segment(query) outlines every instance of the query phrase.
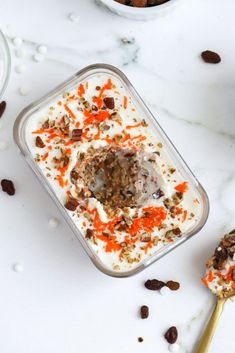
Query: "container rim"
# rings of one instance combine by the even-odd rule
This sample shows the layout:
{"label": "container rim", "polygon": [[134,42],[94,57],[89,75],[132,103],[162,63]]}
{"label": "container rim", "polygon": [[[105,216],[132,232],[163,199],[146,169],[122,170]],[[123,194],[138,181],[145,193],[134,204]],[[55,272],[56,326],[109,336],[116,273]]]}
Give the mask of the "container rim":
{"label": "container rim", "polygon": [[23,139],[22,137],[24,121],[30,113],[31,113],[41,104],[48,100],[48,101],[56,94],[57,94],[73,81],[92,70],[105,70],[114,73],[124,81],[134,98],[139,100],[148,116],[152,118],[157,126],[159,134],[170,146],[173,151],[172,153],[173,157],[179,160],[185,170],[193,180],[195,185],[194,186],[201,198],[203,207],[203,211],[200,221],[195,227],[184,236],[183,236],[177,241],[165,246],[146,259],[143,263],[131,270],[120,272],[116,272],[105,267],[98,256],[98,261],[95,257],[87,243],[83,241],[85,239],[79,231],[80,237],[77,236],[78,229],[64,208],[51,188],[46,183],[44,186],[59,208],[68,224],[96,267],[104,273],[112,277],[118,277],[122,278],[131,276],[141,271],[158,260],[190,238],[201,230],[207,221],[209,213],[209,200],[206,192],[186,163],[170,139],[161,127],[155,117],[150,111],[142,99],[129,80],[121,70],[111,65],[107,64],[98,63],[87,66],[79,71],[74,75],[41,98],[32,103],[22,110],[15,121],[13,129],[14,140],[25,157],[29,165],[33,170],[41,182],[45,181],[45,177],[39,169],[35,172],[35,162],[31,161],[27,156],[28,149],[26,145],[22,143]]}

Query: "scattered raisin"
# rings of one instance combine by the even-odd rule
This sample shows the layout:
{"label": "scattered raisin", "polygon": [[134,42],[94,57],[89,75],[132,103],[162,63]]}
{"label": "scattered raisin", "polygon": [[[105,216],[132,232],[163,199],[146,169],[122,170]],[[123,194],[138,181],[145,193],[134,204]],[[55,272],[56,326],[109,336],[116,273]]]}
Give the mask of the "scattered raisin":
{"label": "scattered raisin", "polygon": [[105,97],[103,100],[103,101],[105,105],[108,109],[114,109],[115,105],[114,98],[112,97]]}
{"label": "scattered raisin", "polygon": [[138,337],[138,342],[142,343],[143,342],[143,338],[142,337]]}
{"label": "scattered raisin", "polygon": [[0,118],[1,118],[6,108],[6,102],[4,101],[3,100],[0,104]]}
{"label": "scattered raisin", "polygon": [[15,188],[13,182],[11,180],[3,179],[1,182],[1,186],[4,193],[5,191],[8,195],[13,196],[15,193]]}
{"label": "scattered raisin", "polygon": [[147,0],[132,0],[132,5],[135,7],[146,7],[147,5]]}
{"label": "scattered raisin", "polygon": [[212,51],[208,50],[207,50],[203,52],[202,51],[201,56],[204,61],[204,62],[208,63],[215,64],[219,63],[221,61],[221,57],[216,53]]}
{"label": "scattered raisin", "polygon": [[64,206],[65,206],[65,208],[71,211],[75,211],[79,204],[77,200],[71,197],[67,200],[67,201]]}
{"label": "scattered raisin", "polygon": [[178,282],[172,281],[168,281],[166,284],[166,285],[170,290],[175,291],[179,289],[180,287],[180,283]]}
{"label": "scattered raisin", "polygon": [[141,318],[144,319],[148,318],[149,314],[149,310],[148,306],[144,305],[142,307],[141,305],[140,312]]}
{"label": "scattered raisin", "polygon": [[35,143],[36,147],[40,148],[44,148],[45,146],[44,142],[43,141],[40,136],[37,136],[36,139]]}
{"label": "scattered raisin", "polygon": [[145,287],[150,290],[159,290],[165,286],[165,283],[156,279],[151,279],[153,280],[147,280],[145,283]]}
{"label": "scattered raisin", "polygon": [[226,248],[218,247],[215,251],[215,255],[216,259],[221,260],[227,260],[228,256],[228,252]]}
{"label": "scattered raisin", "polygon": [[173,344],[177,341],[178,336],[178,332],[176,327],[174,326],[173,326],[169,328],[166,332],[164,336],[168,343]]}

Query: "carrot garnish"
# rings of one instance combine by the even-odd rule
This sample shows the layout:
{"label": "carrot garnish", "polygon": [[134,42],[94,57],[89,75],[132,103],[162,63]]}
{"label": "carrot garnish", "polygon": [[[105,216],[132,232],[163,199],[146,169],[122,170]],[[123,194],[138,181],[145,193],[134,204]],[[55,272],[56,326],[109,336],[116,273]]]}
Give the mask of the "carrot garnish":
{"label": "carrot garnish", "polygon": [[64,107],[65,109],[68,113],[72,119],[72,120],[76,120],[76,116],[72,111],[67,105],[68,104],[64,104]]}
{"label": "carrot garnish", "polygon": [[79,97],[83,97],[83,96],[85,92],[85,90],[83,84],[80,84],[78,88],[78,93]]}
{"label": "carrot garnish", "polygon": [[103,102],[101,98],[99,97],[93,97],[92,99],[94,103],[96,103],[98,108],[101,108],[102,106],[102,102]]}
{"label": "carrot garnish", "polygon": [[202,283],[207,287],[208,287],[208,282],[205,277],[201,279]]}
{"label": "carrot garnish", "polygon": [[140,127],[141,125],[141,123],[138,123],[134,125],[128,125],[127,124],[126,129],[130,129]]}
{"label": "carrot garnish", "polygon": [[127,107],[127,98],[128,97],[124,96],[123,101],[123,106],[125,110]]}
{"label": "carrot garnish", "polygon": [[110,77],[104,85],[100,90],[99,97],[100,99],[103,94],[105,90],[109,90],[112,89],[112,83]]}
{"label": "carrot garnish", "polygon": [[208,282],[212,282],[214,278],[213,272],[211,271],[209,271],[208,276],[207,278]]}
{"label": "carrot garnish", "polygon": [[57,179],[61,188],[63,188],[65,184],[62,176],[60,174],[59,176],[58,174]]}
{"label": "carrot garnish", "polygon": [[42,157],[42,161],[45,161],[47,159],[48,155],[47,151]]}
{"label": "carrot garnish", "polygon": [[184,223],[187,217],[187,212],[188,214],[187,210],[184,210],[182,219],[182,223]]}
{"label": "carrot garnish", "polygon": [[184,183],[178,184],[175,188],[175,190],[179,191],[177,192],[185,193],[188,189],[188,183],[186,182],[182,182]]}

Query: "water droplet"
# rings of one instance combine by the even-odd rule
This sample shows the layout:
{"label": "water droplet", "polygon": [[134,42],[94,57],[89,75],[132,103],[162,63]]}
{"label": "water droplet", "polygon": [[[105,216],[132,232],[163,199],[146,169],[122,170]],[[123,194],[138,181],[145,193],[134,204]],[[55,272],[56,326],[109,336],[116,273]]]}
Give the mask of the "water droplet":
{"label": "water droplet", "polygon": [[170,292],[171,292],[169,288],[165,286],[160,289],[160,294],[163,296],[167,296],[171,294]]}
{"label": "water droplet", "polygon": [[22,264],[18,263],[15,263],[13,266],[13,268],[14,272],[19,273],[23,272],[24,269]]}
{"label": "water droplet", "polygon": [[13,44],[16,46],[18,46],[22,45],[23,42],[22,38],[18,37],[16,37],[12,39]]}
{"label": "water droplet", "polygon": [[47,50],[47,46],[43,45],[39,45],[37,48],[38,53],[42,54],[46,54],[48,49]]}
{"label": "water droplet", "polygon": [[0,141],[0,150],[3,151],[7,149],[8,147],[8,143],[5,141]]}
{"label": "water droplet", "polygon": [[49,227],[52,228],[57,228],[59,225],[59,220],[56,218],[50,218],[48,224],[49,222]]}
{"label": "water droplet", "polygon": [[70,20],[70,21],[74,22],[78,22],[80,20],[80,16],[76,13],[72,12],[73,13],[69,13],[68,17]]}
{"label": "water droplet", "polygon": [[25,71],[25,65],[21,64],[19,64],[15,66],[15,70],[17,73],[21,73]]}

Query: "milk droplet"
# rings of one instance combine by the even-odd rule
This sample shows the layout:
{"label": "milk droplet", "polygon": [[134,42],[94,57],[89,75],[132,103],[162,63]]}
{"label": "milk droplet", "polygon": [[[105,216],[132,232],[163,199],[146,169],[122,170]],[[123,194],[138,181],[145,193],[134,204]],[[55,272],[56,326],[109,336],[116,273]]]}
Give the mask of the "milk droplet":
{"label": "milk droplet", "polygon": [[16,37],[12,39],[13,44],[16,46],[18,46],[22,45],[23,42],[22,38],[18,37]]}
{"label": "milk droplet", "polygon": [[168,349],[171,353],[175,353],[179,351],[180,348],[179,344],[175,343],[174,344],[170,344],[168,347]]}
{"label": "milk droplet", "polygon": [[44,45],[39,45],[37,48],[38,53],[42,54],[46,54],[47,52],[47,47]]}
{"label": "milk droplet", "polygon": [[22,96],[26,96],[29,92],[29,88],[26,86],[22,86],[19,88],[19,92]]}
{"label": "milk droplet", "polygon": [[5,141],[0,141],[0,150],[3,151],[7,149],[8,147],[8,143]]}
{"label": "milk droplet", "polygon": [[68,17],[70,20],[70,21],[74,22],[78,22],[80,20],[80,16],[76,13],[72,12],[73,13],[69,13]]}
{"label": "milk droplet", "polygon": [[22,264],[18,263],[16,263],[13,265],[13,269],[16,273],[20,273],[23,272],[24,269]]}
{"label": "milk droplet", "polygon": [[25,55],[25,53],[23,49],[21,48],[19,48],[15,50],[15,54],[17,58],[23,58]]}
{"label": "milk droplet", "polygon": [[36,53],[38,54],[34,54],[33,56],[33,60],[36,62],[40,62],[44,60],[44,55],[42,54]]}
{"label": "milk droplet", "polygon": [[15,66],[15,70],[17,73],[21,73],[25,71],[25,65],[21,64],[19,64]]}
{"label": "milk droplet", "polygon": [[56,218],[50,218],[48,224],[49,222],[49,226],[52,228],[54,228],[58,227],[59,223],[58,219]]}
{"label": "milk droplet", "polygon": [[163,296],[167,296],[171,294],[170,291],[171,290],[167,287],[165,286],[160,289],[160,294]]}

